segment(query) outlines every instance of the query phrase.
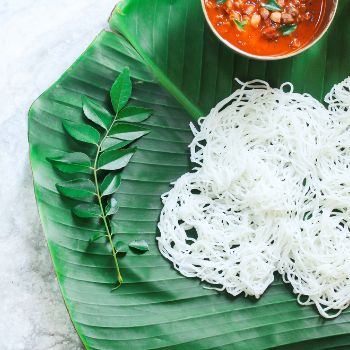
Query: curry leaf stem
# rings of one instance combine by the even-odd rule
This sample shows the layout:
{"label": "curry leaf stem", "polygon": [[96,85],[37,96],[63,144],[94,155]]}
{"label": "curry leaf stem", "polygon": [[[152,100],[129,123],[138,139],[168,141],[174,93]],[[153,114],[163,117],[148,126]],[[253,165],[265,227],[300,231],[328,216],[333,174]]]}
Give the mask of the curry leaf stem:
{"label": "curry leaf stem", "polygon": [[118,288],[122,285],[123,281],[117,257],[117,252],[115,248],[113,243],[113,239],[108,220],[102,201],[100,186],[98,180],[98,160],[101,153],[101,148],[103,143],[108,136],[110,131],[112,128],[117,118],[117,114],[107,131],[102,139],[97,146],[96,156],[94,161],[93,172],[94,180],[98,202],[101,212],[101,217],[105,227],[106,233],[111,249],[114,261],[117,274],[117,277],[119,285],[116,287]]}

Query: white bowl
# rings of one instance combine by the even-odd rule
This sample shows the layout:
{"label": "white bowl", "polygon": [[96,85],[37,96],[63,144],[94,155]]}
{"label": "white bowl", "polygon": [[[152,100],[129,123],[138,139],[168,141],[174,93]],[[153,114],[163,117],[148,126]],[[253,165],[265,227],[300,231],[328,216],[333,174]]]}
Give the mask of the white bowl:
{"label": "white bowl", "polygon": [[262,60],[278,60],[292,57],[301,53],[305,51],[314,45],[322,38],[329,28],[334,18],[337,8],[338,4],[338,0],[325,0],[325,6],[326,4],[325,13],[328,14],[323,17],[322,22],[312,41],[308,44],[293,52],[281,55],[268,55],[264,56],[251,54],[242,50],[223,38],[216,30],[212,24],[208,16],[205,6],[205,0],[201,0],[202,4],[202,8],[206,19],[209,26],[218,39],[231,49],[236,52],[242,55],[253,59]]}

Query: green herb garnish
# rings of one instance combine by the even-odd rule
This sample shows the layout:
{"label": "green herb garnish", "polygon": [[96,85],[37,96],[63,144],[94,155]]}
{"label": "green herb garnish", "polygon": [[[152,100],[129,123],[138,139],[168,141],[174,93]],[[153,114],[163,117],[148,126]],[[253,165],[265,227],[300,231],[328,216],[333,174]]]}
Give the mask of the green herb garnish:
{"label": "green herb garnish", "polygon": [[241,31],[245,31],[245,25],[249,22],[245,20],[246,21],[240,21],[236,19],[234,19],[234,22],[237,28]]}
{"label": "green herb garnish", "polygon": [[279,30],[283,36],[287,36],[294,32],[297,28],[297,24],[293,24],[291,25],[284,25],[279,28]]}
{"label": "green herb garnish", "polygon": [[276,1],[277,0],[268,0],[268,2],[267,3],[263,3],[260,5],[270,11],[281,11],[282,9],[278,4]]}
{"label": "green herb garnish", "polygon": [[222,4],[226,3],[227,0],[216,0],[216,2],[218,5],[222,5]]}
{"label": "green herb garnish", "polygon": [[141,253],[141,254],[149,250],[149,248],[148,243],[144,240],[136,240],[134,241],[129,243],[129,247],[133,249],[139,253]]}
{"label": "green herb garnish", "polygon": [[[123,282],[118,262],[117,256],[127,254],[127,244],[116,239],[116,225],[112,223],[111,218],[118,210],[118,202],[113,196],[118,190],[121,183],[120,171],[129,163],[137,148],[127,148],[131,143],[150,132],[136,124],[150,118],[151,110],[138,107],[128,107],[127,104],[131,96],[132,86],[129,71],[126,67],[113,85],[110,92],[111,101],[114,111],[113,115],[97,102],[85,96],[82,97],[83,112],[86,119],[81,122],[63,121],[63,128],[74,140],[92,145],[95,149],[91,157],[82,152],[67,153],[59,157],[47,159],[52,163],[54,168],[65,174],[75,174],[80,173],[89,174],[89,177],[76,178],[56,185],[58,192],[63,196],[74,200],[80,203],[73,206],[72,213],[82,219],[96,219],[101,226],[99,232],[93,234],[89,240],[89,245],[104,238],[114,261],[118,283],[115,289],[120,287]],[[130,242],[128,247],[144,252],[148,250],[148,243],[142,240]],[[95,125],[87,124],[87,119]]]}

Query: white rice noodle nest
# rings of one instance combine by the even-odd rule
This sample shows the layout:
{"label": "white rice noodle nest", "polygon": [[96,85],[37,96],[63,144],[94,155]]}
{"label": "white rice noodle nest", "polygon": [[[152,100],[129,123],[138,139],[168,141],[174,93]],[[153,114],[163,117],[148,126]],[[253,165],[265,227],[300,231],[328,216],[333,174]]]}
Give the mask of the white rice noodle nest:
{"label": "white rice noodle nest", "polygon": [[190,145],[191,159],[195,166],[192,172],[185,174],[176,181],[172,189],[162,196],[164,207],[160,216],[158,244],[161,252],[183,276],[196,277],[213,285],[213,289],[224,290],[233,295],[242,293],[259,298],[273,281],[275,272],[282,274],[284,281],[291,284],[300,304],[315,304],[320,314],[327,318],[335,317],[350,304],[350,232],[349,228],[350,188],[350,77],[342,83],[334,87],[327,96],[328,110],[310,95],[294,93],[292,84],[286,83],[279,89],[273,89],[265,81],[255,80],[244,84],[230,96],[213,108],[208,116],[199,120],[199,131],[191,124],[194,138]]}

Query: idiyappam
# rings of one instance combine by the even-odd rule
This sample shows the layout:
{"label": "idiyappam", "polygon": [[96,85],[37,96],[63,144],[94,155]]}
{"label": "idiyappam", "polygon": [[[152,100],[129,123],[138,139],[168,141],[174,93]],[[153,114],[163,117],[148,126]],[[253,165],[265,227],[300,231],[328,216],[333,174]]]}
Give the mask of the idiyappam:
{"label": "idiyappam", "polygon": [[235,296],[242,293],[259,298],[273,281],[276,271],[281,274],[285,282],[291,284],[300,304],[315,304],[320,314],[327,318],[337,317],[350,303],[350,172],[350,77],[340,84],[335,86],[326,97],[327,108],[308,94],[295,93],[291,83],[283,84],[280,89],[272,88],[264,81],[256,80],[241,84],[240,88],[213,108],[207,117],[199,119],[197,127],[191,124],[194,139],[190,145],[191,159],[194,165],[192,171],[183,175],[173,184],[173,188],[162,196],[164,207],[160,215],[158,244],[161,252],[183,276],[197,277],[221,291],[225,290]]}

